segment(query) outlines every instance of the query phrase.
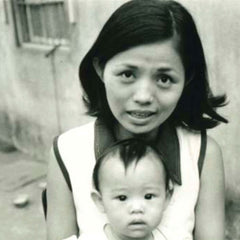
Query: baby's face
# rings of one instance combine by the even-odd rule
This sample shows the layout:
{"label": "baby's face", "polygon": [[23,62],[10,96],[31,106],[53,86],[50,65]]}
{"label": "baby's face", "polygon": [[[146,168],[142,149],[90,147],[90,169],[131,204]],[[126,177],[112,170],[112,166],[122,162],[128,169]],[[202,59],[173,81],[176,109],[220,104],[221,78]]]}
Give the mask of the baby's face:
{"label": "baby's face", "polygon": [[121,239],[137,238],[148,239],[151,235],[152,230],[159,225],[161,218],[166,196],[165,171],[162,164],[153,153],[149,153],[141,159],[137,164],[133,163],[125,170],[123,163],[118,160],[116,156],[106,160],[101,167],[99,175],[100,188],[104,210],[107,216],[113,231]]}

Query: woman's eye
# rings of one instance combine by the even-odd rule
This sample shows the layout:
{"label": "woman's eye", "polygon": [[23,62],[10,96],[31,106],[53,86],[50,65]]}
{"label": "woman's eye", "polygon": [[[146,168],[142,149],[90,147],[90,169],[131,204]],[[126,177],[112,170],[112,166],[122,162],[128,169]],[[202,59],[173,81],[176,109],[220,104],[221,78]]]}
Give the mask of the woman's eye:
{"label": "woman's eye", "polygon": [[125,195],[120,195],[116,198],[121,201],[125,201],[127,198],[127,196]]}
{"label": "woman's eye", "polygon": [[157,77],[157,83],[161,86],[165,87],[169,87],[173,81],[172,82],[172,78],[167,75],[163,74]]}
{"label": "woman's eye", "polygon": [[126,70],[128,71],[124,71],[120,73],[120,76],[125,80],[132,80],[134,77],[134,73],[133,72],[129,70],[130,71]]}
{"label": "woman's eye", "polygon": [[155,196],[152,194],[146,194],[144,197],[145,199],[150,200]]}

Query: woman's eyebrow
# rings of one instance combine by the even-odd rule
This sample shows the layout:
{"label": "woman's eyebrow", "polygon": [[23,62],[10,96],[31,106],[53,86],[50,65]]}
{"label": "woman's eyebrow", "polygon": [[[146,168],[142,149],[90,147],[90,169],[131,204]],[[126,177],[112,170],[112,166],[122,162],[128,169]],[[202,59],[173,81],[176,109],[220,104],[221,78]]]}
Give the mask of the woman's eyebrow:
{"label": "woman's eyebrow", "polygon": [[169,67],[160,67],[156,69],[157,72],[162,73],[173,73],[178,74],[179,72],[177,69]]}
{"label": "woman's eyebrow", "polygon": [[115,66],[118,67],[126,67],[131,69],[135,69],[139,68],[135,65],[126,63],[121,63]]}
{"label": "woman's eyebrow", "polygon": [[157,71],[162,72],[168,72],[174,70],[173,68],[167,67],[161,67],[157,68]]}

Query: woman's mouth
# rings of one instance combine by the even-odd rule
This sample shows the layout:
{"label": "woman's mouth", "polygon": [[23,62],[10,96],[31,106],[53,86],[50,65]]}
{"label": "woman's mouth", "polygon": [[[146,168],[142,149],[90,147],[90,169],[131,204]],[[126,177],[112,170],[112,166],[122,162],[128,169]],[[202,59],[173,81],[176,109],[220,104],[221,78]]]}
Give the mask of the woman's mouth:
{"label": "woman's mouth", "polygon": [[155,114],[153,111],[128,111],[127,113],[132,117],[138,119],[146,119],[150,117]]}

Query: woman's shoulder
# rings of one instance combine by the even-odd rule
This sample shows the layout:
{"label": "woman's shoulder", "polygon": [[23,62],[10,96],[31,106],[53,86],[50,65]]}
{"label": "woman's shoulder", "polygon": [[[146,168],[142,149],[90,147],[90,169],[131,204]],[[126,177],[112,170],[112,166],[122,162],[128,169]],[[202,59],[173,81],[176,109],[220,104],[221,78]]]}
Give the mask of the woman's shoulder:
{"label": "woman's shoulder", "polygon": [[223,160],[221,148],[218,142],[211,136],[207,134],[206,130],[199,131],[197,130],[193,130],[183,127],[179,127],[178,129],[177,127],[178,135],[182,135],[182,140],[183,138],[188,140],[189,144],[194,151],[198,153],[198,162],[200,174],[202,171],[202,167],[204,171],[205,172],[214,172],[222,169],[223,167]]}
{"label": "woman's shoulder", "polygon": [[205,157],[203,167],[203,173],[201,179],[203,181],[204,181],[210,177],[215,175],[222,176],[223,174],[223,167],[224,169],[223,162],[223,158],[221,148],[217,141],[212,137],[208,135],[207,136],[207,140]]}
{"label": "woman's shoulder", "polygon": [[204,151],[205,151],[206,138],[206,131],[200,131],[191,129],[183,126],[180,126],[176,128],[178,139],[180,145],[184,143],[185,143],[192,149],[194,149],[194,151],[197,155],[201,150]]}
{"label": "woman's shoulder", "polygon": [[[94,130],[95,120],[81,126],[73,128],[63,133],[56,138],[53,143],[53,150],[56,157],[60,165],[65,165],[69,173],[74,169],[77,165],[76,164],[86,163],[85,159],[89,158],[94,159]],[[81,159],[84,160],[85,161],[81,161]],[[84,156],[84,158],[81,157]]]}
{"label": "woman's shoulder", "polygon": [[177,126],[176,128],[177,132],[181,132],[183,135],[190,136],[199,136],[201,135],[203,131],[191,129],[191,128],[184,126]]}
{"label": "woman's shoulder", "polygon": [[218,142],[211,136],[206,133],[206,130],[201,130],[203,131],[197,130],[193,130],[188,128],[182,127],[178,127],[177,130],[179,133],[180,131],[182,135],[186,137],[186,136],[190,138],[190,139],[194,139],[200,141],[202,145],[204,140],[205,143],[203,144],[207,145],[205,147],[205,159],[209,158],[213,158],[213,157],[217,158],[221,157],[222,151],[221,153],[221,148]]}
{"label": "woman's shoulder", "polygon": [[94,130],[95,120],[93,120],[83,125],[70,129],[56,137],[53,144],[55,150],[56,150],[61,154],[59,155],[64,155],[64,153],[75,152],[79,151],[79,147],[81,146],[81,150],[87,148],[87,149],[91,146],[94,141]]}
{"label": "woman's shoulder", "polygon": [[220,145],[219,144],[214,138],[208,135],[207,136],[207,148],[206,155],[209,157],[215,156],[221,154],[222,154]]}
{"label": "woman's shoulder", "polygon": [[58,138],[58,142],[63,141],[76,141],[77,139],[89,136],[94,130],[95,119],[84,124],[70,129],[60,134],[57,138]]}
{"label": "woman's shoulder", "polygon": [[205,163],[203,167],[209,171],[210,172],[214,171],[218,171],[218,170],[222,171],[223,167],[223,160],[222,151],[220,146],[216,140],[212,137],[211,136],[207,136],[207,142],[205,158]]}

